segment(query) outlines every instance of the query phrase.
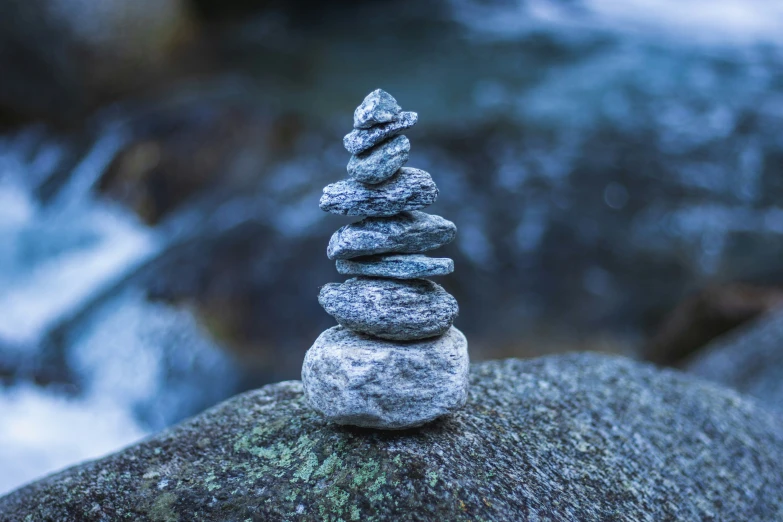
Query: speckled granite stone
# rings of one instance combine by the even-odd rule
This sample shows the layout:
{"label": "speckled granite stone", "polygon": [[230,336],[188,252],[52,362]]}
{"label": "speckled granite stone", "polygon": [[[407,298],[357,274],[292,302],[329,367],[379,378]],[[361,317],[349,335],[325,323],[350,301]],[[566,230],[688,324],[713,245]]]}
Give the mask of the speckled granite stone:
{"label": "speckled granite stone", "polygon": [[359,129],[366,129],[379,124],[390,122],[396,120],[399,116],[401,109],[396,100],[388,93],[380,89],[376,89],[366,96],[361,104],[355,109],[354,116],[354,128]]}
{"label": "speckled granite stone", "polygon": [[498,521],[723,521],[768,522],[783,519],[783,420],[740,395],[680,372],[662,370],[625,359],[593,354],[574,354],[529,360],[495,361],[473,365],[467,406],[456,413],[413,430],[392,432],[334,426],[307,405],[300,382],[279,383],[238,396],[192,419],[108,457],[79,465],[24,487],[0,499],[1,522],[84,521],[289,521],[358,520],[365,522]]}
{"label": "speckled granite stone", "polygon": [[332,235],[327,250],[328,259],[349,259],[361,256],[389,253],[420,253],[436,249],[451,242],[455,238],[457,230],[453,223],[439,216],[429,214],[419,211],[406,212],[390,217],[370,217],[355,223],[343,226]]}
{"label": "speckled granite stone", "polygon": [[352,156],[347,166],[348,175],[357,181],[368,184],[376,184],[384,181],[393,175],[408,161],[410,149],[410,143],[406,136],[399,135],[372,148],[361,154]]}
{"label": "speckled granite stone", "polygon": [[406,341],[442,335],[450,328],[458,313],[458,307],[456,299],[434,282],[424,279],[418,279],[406,281],[364,277],[351,278],[343,283],[330,283],[321,288],[318,299],[326,311],[336,319],[339,324],[352,330],[385,339]]}
{"label": "speckled granite stone", "polygon": [[400,212],[421,209],[434,203],[438,195],[438,189],[428,172],[419,169],[402,167],[393,177],[382,183],[369,186],[351,179],[338,181],[325,187],[320,202],[320,208],[324,211],[340,215],[359,216],[392,216]]}
{"label": "speckled granite stone", "polygon": [[394,278],[395,279],[414,279],[435,276],[440,276],[452,273],[454,269],[453,259],[445,258],[434,258],[418,254],[399,254],[395,255],[385,255],[369,256],[347,260],[336,260],[336,268],[339,273],[345,275],[355,275]]}
{"label": "speckled granite stone", "polygon": [[415,125],[418,120],[418,116],[416,112],[402,111],[397,120],[367,129],[355,129],[344,137],[343,143],[347,151],[354,155],[359,154],[379,143]]}
{"label": "speckled granite stone", "polygon": [[402,342],[390,342],[365,335],[337,326],[323,332],[306,354],[302,372],[302,380],[305,392],[311,406],[332,422],[381,429],[404,429],[422,425],[463,406],[467,398],[469,359],[466,339],[460,331],[453,327],[441,336],[420,341]]}

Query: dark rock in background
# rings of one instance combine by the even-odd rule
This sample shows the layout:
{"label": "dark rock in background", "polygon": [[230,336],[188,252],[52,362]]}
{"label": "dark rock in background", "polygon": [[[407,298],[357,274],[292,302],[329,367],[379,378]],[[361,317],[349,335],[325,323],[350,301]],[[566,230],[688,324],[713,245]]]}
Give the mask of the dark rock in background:
{"label": "dark rock in background", "polygon": [[172,74],[181,62],[181,49],[194,37],[195,25],[184,0],[110,0],[99,5],[75,0],[9,0],[0,9],[0,68],[3,80],[0,84],[0,124],[18,120],[41,119],[71,126],[100,105],[124,95],[148,92],[177,76]]}
{"label": "dark rock in background", "polygon": [[769,409],[779,412],[783,411],[783,312],[776,311],[733,331],[709,344],[687,361],[685,368],[691,373],[756,398]]}
{"label": "dark rock in background", "polygon": [[646,345],[642,352],[644,358],[658,364],[673,365],[680,365],[714,339],[759,317],[774,310],[783,308],[783,289],[772,287],[762,287],[746,284],[731,284],[727,285],[709,287],[687,298],[675,307]]}
{"label": "dark rock in background", "polygon": [[469,403],[463,411],[414,431],[388,432],[334,427],[305,406],[300,382],[281,383],[242,395],[170,430],[109,457],[72,468],[22,488],[0,499],[0,520],[63,520],[76,517],[85,521],[110,519],[191,520],[539,520],[545,518],[591,520],[775,520],[783,516],[783,427],[780,419],[736,394],[673,371],[662,371],[624,359],[585,354],[542,358],[534,361],[507,360],[474,365]]}

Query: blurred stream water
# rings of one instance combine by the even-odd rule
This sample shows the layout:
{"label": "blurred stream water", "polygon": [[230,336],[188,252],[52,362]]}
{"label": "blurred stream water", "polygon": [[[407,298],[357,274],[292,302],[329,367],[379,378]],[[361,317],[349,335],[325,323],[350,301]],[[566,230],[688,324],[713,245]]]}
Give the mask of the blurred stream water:
{"label": "blurred stream water", "polygon": [[[686,6],[672,1],[513,1],[496,3],[454,0],[440,8],[428,3],[383,3],[335,12],[307,32],[276,12],[262,13],[224,35],[218,45],[228,64],[213,80],[222,99],[259,106],[300,127],[283,154],[252,140],[232,144],[216,183],[206,185],[148,225],[132,209],[96,191],[116,158],[140,141],[155,141],[165,124],[139,110],[137,101],[107,108],[96,115],[80,140],[37,125],[0,136],[0,400],[0,494],[49,471],[112,451],[201,410],[259,381],[294,378],[305,348],[321,328],[331,324],[314,303],[318,285],[337,278],[323,254],[328,236],[342,222],[317,210],[320,187],[342,176],[348,156],[339,146],[351,109],[367,90],[380,86],[395,94],[406,109],[420,111],[410,165],[429,170],[438,182],[442,196],[432,210],[458,223],[460,239],[444,252],[457,260],[457,274],[444,283],[463,305],[459,326],[468,333],[475,358],[543,353],[543,336],[560,342],[559,332],[610,332],[623,340],[640,338],[649,320],[687,291],[709,281],[748,278],[777,281],[783,245],[783,48],[783,8],[773,1],[699,1]],[[241,350],[220,336],[203,310],[228,308],[226,295],[211,296],[213,283],[247,308],[252,335]],[[171,111],[186,122],[174,137],[213,120],[213,100],[191,85],[172,95],[188,99]],[[266,356],[270,373],[247,379],[243,350]],[[194,305],[190,294],[207,295],[214,303]],[[244,115],[250,122],[267,121],[250,110]],[[201,152],[188,142],[186,156]],[[633,346],[612,349],[634,355]]]}

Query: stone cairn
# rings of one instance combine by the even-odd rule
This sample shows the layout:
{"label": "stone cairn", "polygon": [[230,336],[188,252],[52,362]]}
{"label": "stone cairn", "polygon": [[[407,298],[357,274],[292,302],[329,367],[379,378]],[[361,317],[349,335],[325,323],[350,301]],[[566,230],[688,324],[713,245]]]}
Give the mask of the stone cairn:
{"label": "stone cairn", "polygon": [[428,172],[403,166],[409,158],[410,142],[401,132],[417,124],[418,113],[403,111],[392,96],[379,88],[368,95],[354,113],[354,130],[344,137],[344,146],[352,155],[347,167],[350,178],[325,187],[319,208],[334,214],[365,217],[360,221],[341,227],[331,238],[326,252],[340,274],[356,276],[341,284],[329,283],[320,290],[319,302],[340,324],[323,332],[306,354],[301,377],[309,405],[334,423],[384,429],[403,429],[423,425],[466,404],[469,362],[466,337],[451,325],[458,313],[457,301],[439,285],[425,278],[452,273],[453,261],[447,258],[432,258],[422,254],[453,241],[457,226],[444,218],[418,211],[435,202],[439,191]]}

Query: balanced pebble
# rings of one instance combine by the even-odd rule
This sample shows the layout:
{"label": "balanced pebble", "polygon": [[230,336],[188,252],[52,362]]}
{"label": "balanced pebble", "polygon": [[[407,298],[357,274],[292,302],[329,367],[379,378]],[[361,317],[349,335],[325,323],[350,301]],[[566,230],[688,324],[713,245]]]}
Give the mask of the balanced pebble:
{"label": "balanced pebble", "polygon": [[400,254],[396,255],[379,255],[356,258],[349,260],[336,260],[336,266],[338,273],[345,275],[356,275],[382,277],[397,279],[414,279],[426,277],[447,275],[453,272],[454,268],[453,260],[446,258],[434,258],[419,254]]}
{"label": "balanced pebble", "polygon": [[377,89],[366,96],[363,101],[356,109],[354,113],[354,128],[359,129],[365,129],[376,125],[393,121],[397,119],[402,109],[391,95],[381,89]]}
{"label": "balanced pebble", "polygon": [[434,282],[424,279],[402,281],[382,278],[358,277],[350,279],[343,283],[330,283],[321,288],[319,295],[319,302],[327,312],[335,318],[339,324],[352,330],[385,339],[406,341],[431,337],[443,334],[450,328],[458,313],[458,305],[456,299]]}
{"label": "balanced pebble", "polygon": [[410,142],[404,135],[399,135],[363,153],[351,157],[347,166],[348,175],[361,183],[372,184],[381,183],[396,173],[409,160]]}
{"label": "balanced pebble", "polygon": [[327,250],[328,259],[349,259],[361,256],[389,253],[421,253],[441,247],[454,240],[457,230],[455,224],[439,216],[416,211],[402,213],[389,217],[371,217],[342,227],[332,235]]}
{"label": "balanced pebble", "polygon": [[403,167],[391,178],[380,184],[369,186],[351,179],[338,181],[324,188],[320,204],[320,209],[334,214],[354,216],[392,216],[400,212],[421,209],[434,203],[438,195],[438,190],[429,173],[419,169]]}
{"label": "balanced pebble", "polygon": [[343,143],[346,150],[352,154],[359,154],[379,143],[398,134],[404,130],[414,126],[418,120],[418,115],[414,112],[402,111],[397,120],[367,129],[355,129],[344,137]]}
{"label": "balanced pebble", "polygon": [[360,334],[338,325],[321,334],[306,354],[302,371],[302,379],[306,397],[310,405],[328,420],[336,423],[379,429],[403,429],[419,426],[462,407],[467,401],[469,360],[465,336],[453,327],[440,337],[406,343],[387,341]]}

